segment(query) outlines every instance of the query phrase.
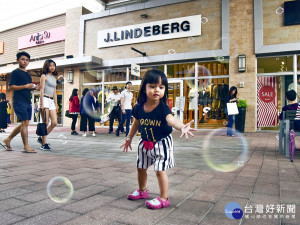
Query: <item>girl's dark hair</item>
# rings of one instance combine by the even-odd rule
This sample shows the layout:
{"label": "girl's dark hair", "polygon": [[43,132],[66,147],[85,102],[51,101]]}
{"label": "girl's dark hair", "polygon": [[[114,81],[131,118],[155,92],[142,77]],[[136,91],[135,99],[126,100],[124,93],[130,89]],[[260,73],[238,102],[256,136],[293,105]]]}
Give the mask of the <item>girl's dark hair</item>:
{"label": "girl's dark hair", "polygon": [[55,67],[55,71],[51,74],[56,75],[57,75],[56,67],[56,63],[52,60],[51,59],[47,59],[44,63],[42,70],[42,74],[48,74],[49,70],[49,67],[51,63],[54,63]]}
{"label": "girl's dark hair", "polygon": [[149,83],[159,83],[159,78],[161,78],[161,84],[165,86],[165,91],[164,96],[159,100],[162,102],[166,104],[167,103],[168,93],[168,81],[166,76],[162,71],[155,69],[151,69],[153,70],[148,70],[145,74],[142,80],[141,85],[139,92],[138,99],[138,104],[142,105],[147,101],[146,90],[146,85]]}
{"label": "girl's dark hair", "polygon": [[0,93],[0,100],[6,100],[6,94],[4,93]]}
{"label": "girl's dark hair", "polygon": [[86,94],[89,90],[90,89],[86,88],[82,91],[82,96],[85,96]]}
{"label": "girl's dark hair", "polygon": [[78,89],[74,88],[72,92],[72,94],[70,98],[69,97],[69,101],[72,101],[73,97],[79,95],[77,93]]}
{"label": "girl's dark hair", "polygon": [[236,87],[234,86],[232,86],[229,91],[229,95],[230,97],[233,90],[237,90],[236,91],[234,95],[232,95],[232,97],[236,98],[236,96],[238,93],[238,91]]}

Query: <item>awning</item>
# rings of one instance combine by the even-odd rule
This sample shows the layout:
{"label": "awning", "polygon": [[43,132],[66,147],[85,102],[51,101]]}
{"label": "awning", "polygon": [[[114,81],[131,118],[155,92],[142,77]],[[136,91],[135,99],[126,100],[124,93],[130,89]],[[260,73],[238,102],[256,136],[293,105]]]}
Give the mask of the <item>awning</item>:
{"label": "awning", "polygon": [[[82,57],[81,57],[65,59],[54,60],[56,63],[57,68],[76,67],[87,66],[85,67],[100,66],[102,65],[102,59],[99,58],[94,56],[84,56]],[[39,60],[41,61],[36,61],[30,62],[26,70],[31,70],[42,69],[44,62],[44,60]],[[0,67],[0,74],[2,74],[11,73],[14,69],[18,68],[18,64],[12,64],[4,67]]]}

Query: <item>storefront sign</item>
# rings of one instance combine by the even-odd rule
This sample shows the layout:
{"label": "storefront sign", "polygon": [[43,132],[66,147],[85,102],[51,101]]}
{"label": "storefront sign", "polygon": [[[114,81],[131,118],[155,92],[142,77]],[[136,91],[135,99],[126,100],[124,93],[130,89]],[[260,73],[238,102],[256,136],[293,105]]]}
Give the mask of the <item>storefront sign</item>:
{"label": "storefront sign", "polygon": [[277,97],[278,85],[278,81],[277,77],[258,77],[257,80],[257,91],[258,106],[257,104],[258,127],[268,127],[277,126],[278,122],[278,101]]}
{"label": "storefront sign", "polygon": [[264,86],[260,89],[259,93],[259,97],[263,102],[268,103],[273,102],[275,98],[275,88],[270,86]]}
{"label": "storefront sign", "polygon": [[136,64],[132,63],[134,64],[131,64],[131,75],[137,76],[140,77],[140,66]]}
{"label": "storefront sign", "polygon": [[129,44],[154,41],[172,39],[186,37],[197,36],[201,35],[201,15],[197,15],[195,16],[191,16],[153,22],[134,25],[115,28],[103,30],[98,31],[97,46],[98,48],[102,48]]}
{"label": "storefront sign", "polygon": [[65,40],[65,26],[60,27],[39,32],[21,37],[18,38],[18,49],[22,49],[32,47],[41,45],[55,42]]}

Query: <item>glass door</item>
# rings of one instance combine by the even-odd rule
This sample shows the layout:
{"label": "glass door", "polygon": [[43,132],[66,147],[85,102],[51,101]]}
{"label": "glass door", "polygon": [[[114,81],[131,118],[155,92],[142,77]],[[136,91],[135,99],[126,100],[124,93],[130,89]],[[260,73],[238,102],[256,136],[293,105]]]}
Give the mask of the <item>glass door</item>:
{"label": "glass door", "polygon": [[[185,98],[183,96],[183,80],[175,79],[173,79],[168,81],[168,97],[167,104],[172,112],[172,114],[183,122],[183,118],[185,102]],[[141,83],[140,79],[135,81],[131,81],[132,83],[132,88],[134,100],[135,104],[136,104]]]}

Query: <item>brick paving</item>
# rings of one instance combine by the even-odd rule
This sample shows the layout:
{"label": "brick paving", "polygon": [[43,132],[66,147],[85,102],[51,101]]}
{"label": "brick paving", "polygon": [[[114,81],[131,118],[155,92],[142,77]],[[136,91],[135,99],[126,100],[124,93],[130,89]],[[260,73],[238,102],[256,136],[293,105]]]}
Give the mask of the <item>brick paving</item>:
{"label": "brick paving", "polygon": [[[119,137],[107,133],[108,128],[98,128],[96,137],[89,136],[85,137],[70,135],[69,128],[57,127],[49,136],[48,141],[54,151],[48,152],[38,150],[38,154],[27,154],[21,153],[22,147],[20,135],[16,137],[11,144],[14,152],[6,152],[0,148],[0,224],[151,224],[244,224],[300,224],[300,155],[297,151],[293,164],[278,152],[278,142],[276,138],[276,133],[248,133],[242,134],[248,144],[248,152],[242,162],[237,162],[237,158],[240,154],[243,146],[237,137],[232,138],[219,134],[210,140],[208,153],[214,164],[243,163],[236,170],[229,172],[219,172],[209,167],[204,157],[205,152],[203,145],[207,140],[207,134],[212,131],[204,130],[195,133],[195,137],[188,141],[180,140],[178,132],[173,132],[176,166],[168,171],[169,179],[169,195],[171,202],[171,207],[159,210],[150,210],[145,207],[144,200],[128,201],[126,195],[137,188],[136,171],[136,148],[138,137],[133,140],[133,150],[125,154],[119,147],[124,139],[124,135]],[[47,183],[55,176],[65,176],[73,183],[74,193],[71,199],[65,203],[56,203],[47,196]],[[256,218],[259,214],[254,212],[256,204],[268,205],[266,204],[296,204],[295,218],[286,218],[287,212],[283,213],[284,218]],[[225,206],[230,202],[237,202],[243,209],[246,204],[254,206],[253,213],[249,214],[249,219],[232,220],[226,217],[224,212]],[[150,198],[157,196],[159,192],[158,184],[152,166],[148,173],[148,186]],[[29,144],[36,149],[40,147],[36,141],[35,126],[29,126]],[[57,194],[64,196],[67,190],[64,184],[56,184],[51,190]],[[14,127],[9,127],[6,133],[0,135],[0,140],[4,139]],[[296,146],[300,146],[300,138],[296,138]]]}

